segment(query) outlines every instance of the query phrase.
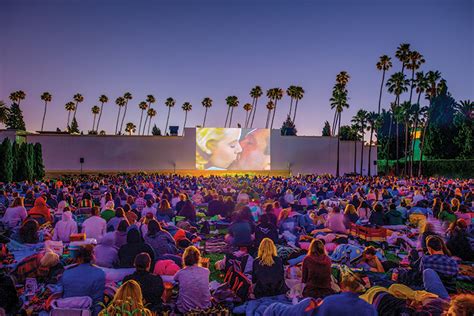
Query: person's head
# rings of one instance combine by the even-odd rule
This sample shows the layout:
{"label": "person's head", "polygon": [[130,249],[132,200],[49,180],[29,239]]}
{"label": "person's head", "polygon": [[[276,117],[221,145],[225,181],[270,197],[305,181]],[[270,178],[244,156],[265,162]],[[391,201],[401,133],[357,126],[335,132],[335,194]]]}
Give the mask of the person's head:
{"label": "person's head", "polygon": [[149,254],[145,252],[143,252],[135,256],[134,263],[134,265],[137,271],[149,271],[149,270],[151,266],[151,258]]}
{"label": "person's head", "polygon": [[389,206],[389,210],[392,211],[396,210],[396,205],[393,203],[392,202]]}
{"label": "person's head", "polygon": [[383,212],[383,205],[380,203],[375,203],[375,206],[373,208],[375,212],[380,213],[378,212]]}
{"label": "person's head", "polygon": [[241,134],[241,129],[233,128],[201,128],[196,131],[196,163],[197,169],[207,169],[211,167],[226,169],[237,159],[238,155],[242,152],[242,148],[239,142]]}
{"label": "person's head", "polygon": [[82,245],[78,250],[76,258],[77,258],[78,263],[83,264],[88,264],[93,262],[94,261],[94,257],[93,252],[94,246],[89,244],[87,245]]}
{"label": "person's head", "polygon": [[34,243],[38,242],[38,235],[39,225],[37,221],[33,219],[27,219],[27,220],[23,222],[22,226],[20,228],[20,239],[25,243]]}
{"label": "person's head", "polygon": [[122,232],[126,232],[129,226],[129,223],[125,220],[121,220],[118,225],[117,227],[117,231]]}
{"label": "person's head", "polygon": [[99,208],[97,206],[93,206],[95,207],[92,207],[91,212],[91,216],[98,216],[99,214]]}
{"label": "person's head", "polygon": [[240,142],[241,149],[242,151],[239,156],[239,159],[233,164],[232,169],[263,170],[270,170],[270,131],[267,129],[256,129],[246,135]]}
{"label": "person's head", "polygon": [[283,209],[280,213],[278,217],[278,221],[286,220],[289,216],[290,212],[290,209]]}
{"label": "person's head", "polygon": [[345,208],[344,213],[346,215],[353,214],[357,214],[356,210],[353,204],[347,204]]}
{"label": "person's head", "polygon": [[160,207],[159,205],[160,210],[169,210],[171,207],[169,201],[166,199],[162,199],[160,203]]}
{"label": "person's head", "polygon": [[258,254],[257,258],[259,258],[261,262],[262,265],[271,266],[274,264],[274,259],[277,255],[277,251],[276,247],[274,243],[271,239],[267,238],[264,238],[261,242],[258,249]]}
{"label": "person's head", "polygon": [[43,268],[51,268],[55,266],[60,262],[59,257],[57,254],[51,251],[46,251],[43,255],[40,260],[40,266]]}
{"label": "person's head", "polygon": [[183,267],[187,267],[200,264],[200,256],[201,258],[200,252],[197,248],[193,246],[190,246],[185,249],[182,259],[183,261]]}
{"label": "person's head", "polygon": [[155,235],[156,234],[160,231],[162,231],[162,228],[159,222],[154,219],[153,219],[148,222],[148,235],[151,236]]}
{"label": "person's head", "polygon": [[466,232],[468,226],[465,220],[463,219],[457,219],[455,222],[451,223],[451,224],[448,230],[449,231],[452,233],[461,233]]}
{"label": "person's head", "polygon": [[435,235],[430,235],[426,240],[426,244],[428,252],[430,255],[437,254],[443,254],[449,256],[451,255],[450,251],[447,248],[443,240],[439,236]]}
{"label": "person's head", "polygon": [[12,207],[15,207],[24,206],[23,199],[24,198],[18,197],[17,197],[13,200],[11,208]]}
{"label": "person's head", "polygon": [[130,312],[138,310],[139,312],[136,314],[145,315],[151,315],[150,311],[144,307],[143,300],[143,296],[141,288],[138,282],[134,280],[129,280],[122,284],[115,294],[114,297],[107,310],[111,315],[116,315],[114,309],[118,307],[122,308],[123,305],[127,312],[128,311]]}
{"label": "person's head", "polygon": [[449,316],[469,316],[474,314],[474,296],[471,294],[461,294],[452,298],[450,304],[449,309],[442,315]]}
{"label": "person's head", "polygon": [[363,257],[364,259],[369,261],[374,259],[376,256],[376,250],[373,246],[369,246],[365,248],[363,252]]}
{"label": "person's head", "polygon": [[331,213],[338,214],[340,213],[340,210],[338,206],[333,206],[331,212]]}
{"label": "person's head", "polygon": [[326,255],[326,252],[324,244],[320,239],[313,239],[308,249],[308,255],[316,255],[314,256]]}
{"label": "person's head", "polygon": [[141,242],[141,237],[139,231],[136,229],[130,229],[127,233],[127,244],[136,244]]}
{"label": "person's head", "polygon": [[353,275],[349,273],[344,273],[341,278],[340,286],[342,291],[345,292],[349,292],[358,293],[363,292],[364,288],[358,279]]}
{"label": "person's head", "polygon": [[450,204],[449,204],[445,202],[443,202],[442,205],[441,209],[442,213],[444,211],[450,213],[452,213],[452,210]]}
{"label": "person's head", "polygon": [[454,211],[458,211],[461,204],[460,203],[459,199],[455,198],[454,197],[451,201],[452,210]]}
{"label": "person's head", "polygon": [[260,223],[263,224],[268,224],[270,221],[268,213],[264,213],[266,214],[261,214],[259,218]]}
{"label": "person's head", "polygon": [[152,199],[148,199],[147,201],[146,199],[146,204],[147,208],[151,208],[153,205],[153,200]]}
{"label": "person's head", "polygon": [[72,216],[73,217],[71,212],[70,212],[68,208],[66,208],[62,215],[62,221],[63,221],[67,222],[72,220]]}
{"label": "person's head", "polygon": [[273,204],[273,206],[275,209],[279,209],[281,207],[279,201],[275,201]]}
{"label": "person's head", "polygon": [[265,209],[265,213],[273,213],[273,205],[270,203],[266,205]]}
{"label": "person's head", "polygon": [[123,218],[125,217],[125,213],[123,208],[122,207],[118,207],[115,211],[115,217],[119,218]]}
{"label": "person's head", "polygon": [[239,215],[239,220],[244,221],[249,221],[249,222],[253,221],[253,218],[252,213],[249,207],[247,206],[245,206],[240,210]]}

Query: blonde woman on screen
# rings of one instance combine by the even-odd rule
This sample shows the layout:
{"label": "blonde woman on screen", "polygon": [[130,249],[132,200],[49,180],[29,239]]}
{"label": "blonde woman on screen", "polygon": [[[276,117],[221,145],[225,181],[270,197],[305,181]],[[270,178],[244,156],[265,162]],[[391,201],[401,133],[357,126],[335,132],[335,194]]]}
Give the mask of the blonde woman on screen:
{"label": "blonde woman on screen", "polygon": [[241,136],[241,129],[235,128],[203,128],[197,129],[196,142],[196,168],[200,170],[227,170],[232,163],[236,160],[238,156],[242,151],[239,141]]}

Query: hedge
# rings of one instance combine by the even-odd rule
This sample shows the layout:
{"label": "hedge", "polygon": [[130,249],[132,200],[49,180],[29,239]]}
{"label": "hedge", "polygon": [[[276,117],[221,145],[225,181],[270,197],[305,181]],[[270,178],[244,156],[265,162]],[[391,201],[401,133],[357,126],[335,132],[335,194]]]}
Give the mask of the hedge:
{"label": "hedge", "polygon": [[[440,159],[438,160],[424,160],[422,163],[422,176],[440,176],[454,178],[474,178],[474,159]],[[378,160],[377,163],[378,174],[384,174],[386,169],[386,160]],[[390,172],[394,173],[395,171],[396,160],[389,160],[389,164]],[[415,161],[413,167],[413,174],[417,176],[418,172],[419,161]],[[403,171],[405,162],[401,160],[399,162],[399,172]]]}

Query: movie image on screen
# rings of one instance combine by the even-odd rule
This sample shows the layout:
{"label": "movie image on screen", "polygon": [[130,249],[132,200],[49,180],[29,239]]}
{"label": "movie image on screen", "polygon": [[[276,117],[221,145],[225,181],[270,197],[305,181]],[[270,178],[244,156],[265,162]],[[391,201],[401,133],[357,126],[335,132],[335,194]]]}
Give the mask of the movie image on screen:
{"label": "movie image on screen", "polygon": [[201,170],[270,170],[270,129],[251,129],[229,128],[196,128],[196,169]]}

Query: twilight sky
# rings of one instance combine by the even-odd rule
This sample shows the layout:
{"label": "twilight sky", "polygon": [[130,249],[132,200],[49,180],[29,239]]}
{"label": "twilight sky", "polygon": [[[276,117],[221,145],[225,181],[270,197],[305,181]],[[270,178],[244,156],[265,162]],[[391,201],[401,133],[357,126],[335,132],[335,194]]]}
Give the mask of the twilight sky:
{"label": "twilight sky", "polygon": [[[114,100],[128,90],[133,95],[125,122],[133,121],[138,127],[139,115],[138,103],[151,93],[157,98],[155,123],[163,130],[166,118],[164,99],[171,96],[177,100],[177,106],[172,110],[170,124],[182,126],[184,118],[181,104],[187,100],[194,106],[186,126],[201,125],[204,111],[201,103],[203,97],[211,97],[215,102],[208,115],[207,126],[223,126],[226,112],[225,96],[238,95],[241,106],[250,100],[248,93],[257,83],[265,89],[300,84],[307,92],[300,103],[296,124],[300,135],[320,135],[325,120],[332,121],[329,100],[336,74],[344,69],[352,76],[348,86],[350,109],[343,113],[342,122],[347,124],[358,109],[376,110],[381,74],[374,66],[381,54],[392,55],[394,67],[390,72],[400,71],[401,65],[393,56],[398,43],[408,42],[425,57],[424,71],[441,70],[455,99],[474,99],[473,72],[474,13],[472,0],[324,0],[320,1],[240,0],[175,0],[163,1],[81,0],[0,0],[0,98],[9,104],[8,95],[15,90],[25,90],[27,97],[22,106],[28,131],[40,129],[43,106],[39,96],[46,90],[53,94],[53,101],[49,106],[45,124],[45,130],[64,129],[68,117],[63,105],[76,93],[82,93],[86,100],[79,106],[77,115],[80,129],[86,131],[92,128],[91,106],[98,104],[99,94],[107,94],[110,100],[105,106],[100,129],[113,133],[117,112]],[[284,97],[277,109],[275,127],[280,127],[289,108],[289,97]],[[257,114],[257,127],[264,127],[266,98],[261,98]],[[240,107],[233,122],[244,122],[244,110]],[[386,107],[393,98],[385,92],[382,105]]]}

